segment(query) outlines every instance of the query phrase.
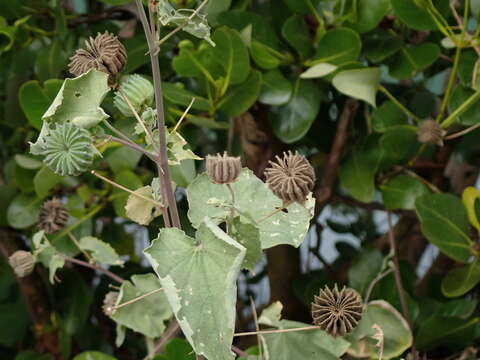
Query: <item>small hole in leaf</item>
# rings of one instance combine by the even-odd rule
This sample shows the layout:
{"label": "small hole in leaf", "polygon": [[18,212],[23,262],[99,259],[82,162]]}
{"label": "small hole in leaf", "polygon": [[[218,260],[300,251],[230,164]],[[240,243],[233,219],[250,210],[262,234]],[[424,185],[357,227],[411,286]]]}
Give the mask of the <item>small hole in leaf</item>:
{"label": "small hole in leaf", "polygon": [[281,211],[284,213],[288,213],[288,209],[287,208],[283,208]]}
{"label": "small hole in leaf", "polygon": [[75,97],[78,97],[76,98],[81,97],[81,93],[79,92],[75,92]]}

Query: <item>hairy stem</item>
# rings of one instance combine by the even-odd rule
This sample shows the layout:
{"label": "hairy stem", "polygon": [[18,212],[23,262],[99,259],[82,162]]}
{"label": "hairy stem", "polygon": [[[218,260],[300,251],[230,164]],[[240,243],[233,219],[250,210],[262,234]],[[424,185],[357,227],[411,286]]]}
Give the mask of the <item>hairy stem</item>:
{"label": "hairy stem", "polygon": [[109,277],[113,280],[119,283],[123,283],[125,280],[119,276],[104,268],[98,265],[91,264],[87,262],[74,258],[67,256],[62,254],[62,258],[63,257],[65,261],[81,266],[89,268],[97,271]]}
{"label": "hairy stem", "polygon": [[[158,156],[156,161],[158,169],[161,186],[164,197],[167,203],[172,225],[180,229],[180,223],[177,206],[171,184],[171,178],[168,163],[165,128],[163,97],[161,85],[161,76],[158,57],[156,54],[155,33],[154,35],[149,27],[148,20],[141,0],[136,0],[136,4],[140,14],[140,18],[147,40],[152,68],[155,94],[155,99],[157,114],[157,125],[159,132],[159,143],[160,147]],[[165,223],[170,225],[170,221],[165,218]],[[154,23],[151,28],[154,29]]]}

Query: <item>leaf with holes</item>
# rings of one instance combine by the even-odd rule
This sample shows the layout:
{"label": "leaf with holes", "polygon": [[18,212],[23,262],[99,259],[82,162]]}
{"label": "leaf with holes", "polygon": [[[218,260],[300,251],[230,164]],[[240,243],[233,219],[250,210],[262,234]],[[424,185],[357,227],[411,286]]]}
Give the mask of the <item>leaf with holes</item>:
{"label": "leaf with holes", "polygon": [[[275,196],[265,183],[258,178],[248,169],[243,169],[237,181],[231,184],[235,198],[235,206],[242,222],[256,225],[260,232],[260,239],[263,250],[283,243],[297,247],[304,241],[313,213],[315,201],[311,195],[307,199],[304,204],[292,203],[283,211],[279,211],[283,206],[282,200]],[[194,227],[198,227],[206,215],[217,223],[224,222],[230,214],[231,195],[226,185],[212,183],[206,174],[201,174],[187,187],[187,196],[190,205],[188,215]]]}
{"label": "leaf with holes", "polygon": [[44,122],[62,124],[66,122],[71,122],[77,125],[85,128],[89,128],[98,124],[103,120],[109,117],[103,110],[100,105],[110,89],[108,86],[108,74],[94,70],[90,71],[75,78],[67,78],[64,82],[53,102],[45,113],[42,118]]}
{"label": "leaf with holes", "polygon": [[234,356],[230,349],[232,344],[235,324],[235,306],[237,294],[236,281],[245,255],[246,249],[230,237],[209,219],[205,218],[199,227],[195,239],[188,236],[181,230],[174,228],[162,228],[158,236],[144,252],[158,275],[162,286],[179,324],[185,336],[197,354],[202,354],[210,360],[233,360]]}

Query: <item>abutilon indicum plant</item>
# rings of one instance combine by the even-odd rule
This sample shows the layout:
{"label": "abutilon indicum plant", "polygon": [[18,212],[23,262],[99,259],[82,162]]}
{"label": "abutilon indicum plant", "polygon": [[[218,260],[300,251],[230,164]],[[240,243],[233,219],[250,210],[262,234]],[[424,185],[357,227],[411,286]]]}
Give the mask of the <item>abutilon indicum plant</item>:
{"label": "abutilon indicum plant", "polygon": [[[175,360],[410,359],[477,359],[480,328],[477,299],[480,276],[478,161],[478,89],[480,1],[472,0],[269,0],[105,0],[87,2],[91,14],[81,11],[82,1],[42,1],[45,11],[37,11],[33,3],[0,7],[0,63],[10,65],[18,92],[18,103],[28,123],[17,128],[0,156],[8,160],[0,173],[0,250],[4,258],[0,280],[0,321],[16,322],[9,334],[0,334],[0,357],[15,360],[109,360],[120,359]],[[41,48],[33,66],[39,81],[18,77],[19,57],[2,58],[17,49],[28,54]],[[40,27],[43,18],[53,20],[55,27],[44,30]],[[14,107],[10,95],[0,93],[6,99],[5,114]],[[271,300],[259,301],[266,287]],[[14,144],[24,153],[9,153]],[[0,74],[0,84],[11,75]]]}

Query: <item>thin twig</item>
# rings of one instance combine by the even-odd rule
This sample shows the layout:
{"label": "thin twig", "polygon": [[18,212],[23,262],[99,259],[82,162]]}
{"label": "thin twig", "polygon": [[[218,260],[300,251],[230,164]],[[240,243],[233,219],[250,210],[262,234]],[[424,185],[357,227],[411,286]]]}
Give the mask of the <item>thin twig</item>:
{"label": "thin twig", "polygon": [[164,288],[159,288],[139,296],[130,300],[120,304],[112,307],[112,310],[116,310],[134,303],[143,299],[147,297],[157,293],[164,290],[162,289]]}
{"label": "thin twig", "polygon": [[123,139],[112,136],[109,136],[109,140],[126,146],[143,154],[149,158],[153,161],[156,161],[156,155],[148,151],[139,145],[135,143],[128,141],[123,140]]}
{"label": "thin twig", "polygon": [[147,128],[144,123],[140,116],[134,107],[121,87],[118,88],[120,94],[125,101],[139,124],[143,129],[146,135],[150,140],[150,142],[154,147],[153,135],[150,129]]}
{"label": "thin twig", "polygon": [[234,352],[239,356],[243,357],[247,357],[248,355],[248,354],[239,348],[234,345],[231,346],[233,352]]}
{"label": "thin twig", "polygon": [[175,126],[172,132],[172,133],[176,132],[180,125],[186,117],[188,114],[188,113],[193,105],[196,99],[197,98],[193,97],[190,103],[184,112]]}
{"label": "thin twig", "polygon": [[331,198],[333,194],[338,171],[344,150],[347,142],[349,126],[357,112],[359,104],[357,100],[350,98],[346,100],[341,116],[338,121],[334,140],[324,167],[324,173],[322,177],[321,184],[315,189],[316,205],[316,213],[319,213],[320,211]]}
{"label": "thin twig", "polygon": [[[391,213],[387,211],[388,233],[388,237],[390,244],[391,250],[393,253],[394,269],[394,273],[397,290],[401,305],[403,315],[410,327],[412,329],[407,302],[406,299],[405,292],[401,278],[400,269],[397,250],[394,229],[392,224]],[[414,340],[412,340],[412,352],[416,355],[416,349]]]}
{"label": "thin twig", "polygon": [[421,119],[411,111],[407,108],[392,94],[382,85],[379,85],[378,89],[386,95],[396,106],[406,114],[413,119],[418,122],[421,122]]}
{"label": "thin twig", "polygon": [[65,261],[85,267],[95,270],[104,274],[109,277],[113,280],[119,283],[122,283],[126,280],[104,268],[98,265],[91,264],[87,262],[70,257],[62,254],[62,258],[63,257]]}
{"label": "thin twig", "polygon": [[138,193],[127,188],[103,176],[93,170],[91,171],[92,175],[93,175],[110,184],[137,197],[149,202],[156,206],[160,208],[165,207],[160,203],[153,199]]}
{"label": "thin twig", "polygon": [[318,326],[309,326],[307,327],[296,328],[288,329],[266,330],[262,331],[246,332],[238,333],[234,334],[234,337],[249,336],[257,335],[282,333],[297,332],[304,331],[317,330],[322,329]]}
{"label": "thin twig", "polygon": [[[255,327],[256,331],[259,332],[260,330],[258,321],[258,317],[255,304],[252,297],[250,295],[249,297],[250,303],[252,311]],[[263,359],[263,355],[261,339],[260,335],[257,335],[257,339],[260,356],[260,359]]]}
{"label": "thin twig", "polygon": [[72,232],[68,231],[67,234],[70,239],[78,249],[85,257],[89,262],[92,262],[92,258],[91,257],[86,251],[82,249],[78,241]]}
{"label": "thin twig", "polygon": [[392,273],[394,270],[391,268],[379,274],[371,281],[365,295],[364,300],[365,305],[368,304],[371,294],[375,285],[385,277]]}
{"label": "thin twig", "polygon": [[281,212],[287,208],[290,204],[291,203],[288,203],[281,207],[266,215],[259,220],[257,221],[257,225],[258,224]]}
{"label": "thin twig", "polygon": [[451,134],[444,137],[444,140],[451,140],[460,137],[469,133],[475,130],[480,127],[480,123],[479,123],[456,133]]}
{"label": "thin twig", "polygon": [[207,4],[209,0],[204,0],[197,8],[189,17],[188,20],[170,32],[158,41],[157,46],[159,47],[170,38],[185,27],[187,25],[188,25],[189,20],[192,20],[195,16],[199,14],[203,7]]}
{"label": "thin twig", "polygon": [[[173,318],[165,331],[160,339],[155,345],[153,351],[155,354],[161,352],[165,344],[178,332],[180,328],[177,321]],[[149,358],[147,357],[146,357],[142,360],[146,360]]]}

